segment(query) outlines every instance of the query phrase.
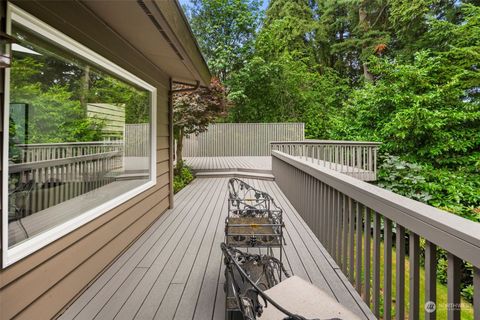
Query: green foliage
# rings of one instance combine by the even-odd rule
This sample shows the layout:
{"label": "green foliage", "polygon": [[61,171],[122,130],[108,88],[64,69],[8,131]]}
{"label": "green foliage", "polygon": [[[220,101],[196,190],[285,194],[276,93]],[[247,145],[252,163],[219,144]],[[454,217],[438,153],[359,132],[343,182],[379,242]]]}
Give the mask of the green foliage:
{"label": "green foliage", "polygon": [[345,96],[348,88],[343,80],[331,69],[326,70],[323,76],[314,70],[310,69],[304,61],[293,58],[286,53],[274,61],[268,62],[260,57],[254,57],[238,72],[234,75],[229,83],[231,88],[229,99],[235,102],[229,113],[229,120],[235,122],[305,122],[308,136],[312,138],[326,137],[330,114],[335,113]]}
{"label": "green foliage", "polygon": [[314,55],[313,48],[310,44],[310,38],[316,26],[312,11],[307,0],[271,0],[267,9],[265,22],[258,36],[256,43],[256,54],[262,57],[268,61],[273,61],[277,59],[281,59],[286,53],[292,57],[298,59],[311,59]]}
{"label": "green foliage", "polygon": [[442,209],[462,216],[474,221],[480,222],[480,211],[475,208],[480,208],[480,175],[473,173],[466,173],[458,170],[454,171],[442,168],[436,168],[427,164],[410,163],[397,156],[387,155],[381,158],[381,164],[379,167],[378,186],[418,201],[423,202]]}
{"label": "green foliage", "polygon": [[11,94],[10,99],[11,103],[23,103],[27,101],[31,107],[31,112],[29,115],[29,135],[26,143],[46,143],[76,141],[96,141],[101,139],[101,132],[102,122],[96,119],[85,117],[85,110],[80,101],[73,98],[73,93],[69,89],[67,85],[53,85],[45,87],[39,82],[33,82],[29,79],[34,78],[43,72],[43,64],[30,58],[14,59],[12,68],[11,85]]}
{"label": "green foliage", "polygon": [[88,98],[88,102],[93,103],[109,103],[115,105],[125,105],[125,123],[129,124],[148,123],[150,116],[150,109],[149,96],[146,91],[137,89],[131,85],[119,80],[105,74],[95,72],[97,73],[91,74]]}
{"label": "green foliage", "polygon": [[261,14],[259,10],[259,0],[193,0],[191,6],[187,8],[194,33],[210,68],[214,75],[224,81],[228,79],[231,72],[239,69],[245,60],[249,58],[253,51],[253,43],[257,28],[260,22]]}
{"label": "green foliage", "polygon": [[399,158],[401,157],[388,155],[380,160],[381,164],[379,167],[378,182],[378,186],[412,199],[427,203],[432,197],[425,189],[426,180],[423,174],[423,167],[417,164],[407,162]]}
{"label": "green foliage", "polygon": [[176,93],[173,97],[173,104],[174,136],[177,141],[176,155],[178,164],[183,165],[182,148],[183,150],[183,137],[187,135],[198,134],[206,130],[209,124],[215,120],[225,115],[227,107],[227,102],[225,88],[218,78],[212,78],[209,87],[201,87],[196,90],[192,90],[184,85],[179,85],[174,88],[177,90],[185,90]]}
{"label": "green foliage", "polygon": [[[378,185],[384,188],[475,221],[480,221],[480,0],[358,0],[354,1],[334,0],[271,0],[266,13],[266,18],[255,39],[249,39],[248,52],[230,71],[226,82],[228,95],[235,105],[229,111],[228,120],[234,122],[279,122],[298,121],[305,122],[307,138],[380,141],[382,155]],[[470,302],[472,297],[471,266],[467,262],[463,266],[462,295]],[[446,253],[439,249],[437,273],[439,281],[446,283]]]}
{"label": "green foliage", "polygon": [[177,162],[177,167],[174,172],[174,178],[173,183],[174,189],[174,193],[178,192],[191,182],[194,178],[193,174],[190,168],[182,163],[179,166]]}

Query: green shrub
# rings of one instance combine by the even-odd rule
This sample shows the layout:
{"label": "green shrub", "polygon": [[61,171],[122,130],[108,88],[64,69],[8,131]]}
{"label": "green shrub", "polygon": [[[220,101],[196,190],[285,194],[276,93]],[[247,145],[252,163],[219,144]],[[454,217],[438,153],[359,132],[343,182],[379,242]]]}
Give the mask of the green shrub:
{"label": "green shrub", "polygon": [[190,168],[183,163],[179,164],[177,162],[177,165],[174,171],[174,179],[173,183],[174,189],[174,193],[178,192],[191,182],[194,178],[193,174]]}

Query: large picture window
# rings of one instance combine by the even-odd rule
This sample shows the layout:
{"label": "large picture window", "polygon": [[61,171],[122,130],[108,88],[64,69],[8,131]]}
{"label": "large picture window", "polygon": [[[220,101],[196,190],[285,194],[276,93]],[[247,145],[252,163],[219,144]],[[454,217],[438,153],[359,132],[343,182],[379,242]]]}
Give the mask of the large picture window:
{"label": "large picture window", "polygon": [[[7,79],[6,97],[8,131],[3,138],[8,146],[8,175],[4,181],[8,195],[4,196],[8,210],[3,210],[4,231],[7,224],[2,246],[8,253],[6,259],[11,262],[45,244],[150,186],[154,182],[153,109],[154,89],[125,71],[105,60],[94,53],[18,9],[12,6],[11,34],[19,41],[11,46],[12,62]],[[57,37],[76,48],[56,42]],[[36,24],[34,30],[30,24]]]}

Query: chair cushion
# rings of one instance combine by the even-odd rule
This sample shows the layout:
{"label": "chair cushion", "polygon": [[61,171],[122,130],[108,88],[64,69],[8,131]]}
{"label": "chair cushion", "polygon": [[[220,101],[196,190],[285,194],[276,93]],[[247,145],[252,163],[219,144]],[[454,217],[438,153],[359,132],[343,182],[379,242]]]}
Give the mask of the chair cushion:
{"label": "chair cushion", "polygon": [[[308,319],[322,319],[339,318],[345,320],[359,320],[361,319],[338,302],[324,291],[310,283],[297,276],[293,276],[283,281],[277,285],[264,292],[277,303],[288,311],[302,316]],[[283,319],[285,315],[269,303],[260,318],[262,320],[278,320]]]}

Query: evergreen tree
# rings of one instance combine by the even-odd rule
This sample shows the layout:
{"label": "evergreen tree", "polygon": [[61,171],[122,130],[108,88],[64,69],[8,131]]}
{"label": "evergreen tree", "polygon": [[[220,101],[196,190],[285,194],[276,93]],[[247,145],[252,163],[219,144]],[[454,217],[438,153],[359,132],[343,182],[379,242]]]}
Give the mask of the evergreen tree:
{"label": "evergreen tree", "polygon": [[314,18],[312,10],[307,0],[271,0],[268,9],[267,8],[265,22],[257,40],[257,54],[268,60],[273,60],[286,53],[298,59],[311,59],[314,57],[313,44],[313,33],[316,27],[316,22]]}
{"label": "evergreen tree", "polygon": [[193,0],[191,6],[187,8],[192,28],[201,49],[213,74],[223,82],[227,81],[230,74],[242,67],[245,61],[249,59],[253,53],[253,46],[256,33],[260,23],[261,13],[258,0]]}

